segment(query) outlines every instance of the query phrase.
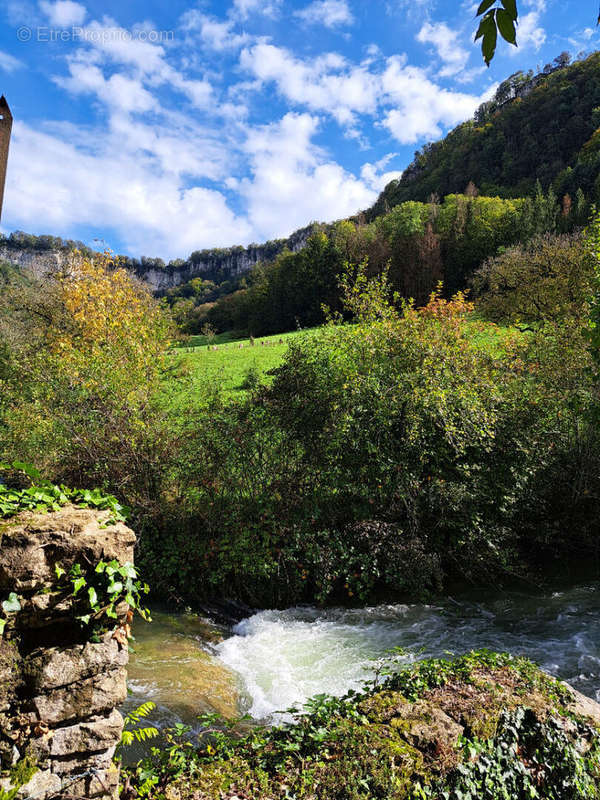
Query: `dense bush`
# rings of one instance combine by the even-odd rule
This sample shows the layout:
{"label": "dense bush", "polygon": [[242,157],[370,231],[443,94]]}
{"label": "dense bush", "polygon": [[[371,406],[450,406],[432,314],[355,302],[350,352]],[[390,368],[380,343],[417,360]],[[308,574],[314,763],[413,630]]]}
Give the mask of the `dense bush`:
{"label": "dense bush", "polygon": [[582,237],[578,235],[566,236],[547,235],[535,238],[526,245],[517,245],[488,260],[475,274],[473,282],[478,299],[479,309],[488,317],[496,321],[530,324],[569,319],[585,319],[587,312],[587,303],[591,289],[592,260],[583,247]]}
{"label": "dense bush", "polygon": [[178,457],[185,466],[173,520],[163,532],[148,536],[142,552],[156,584],[186,596],[223,591],[257,605],[283,604],[303,600],[355,602],[426,594],[452,579],[481,583],[492,576],[509,581],[551,563],[565,565],[597,553],[596,523],[600,493],[600,445],[593,419],[595,375],[579,323],[550,323],[527,335],[472,320],[472,307],[461,294],[448,301],[435,294],[422,310],[406,303],[400,313],[386,300],[386,281],[369,281],[360,273],[356,282],[346,281],[346,309],[357,321],[350,326],[339,320],[292,344],[270,387],[258,387],[249,400],[227,406],[216,400],[193,420]]}
{"label": "dense bush", "polygon": [[171,365],[167,354],[169,322],[150,295],[123,270],[114,270],[110,263],[82,261],[78,266],[47,275],[41,282],[30,277],[8,281],[0,296],[0,458],[6,461],[17,459],[36,464],[52,481],[69,485],[107,487],[127,503],[143,510],[155,506],[160,491],[163,471],[168,468],[174,433],[164,400],[166,375]]}

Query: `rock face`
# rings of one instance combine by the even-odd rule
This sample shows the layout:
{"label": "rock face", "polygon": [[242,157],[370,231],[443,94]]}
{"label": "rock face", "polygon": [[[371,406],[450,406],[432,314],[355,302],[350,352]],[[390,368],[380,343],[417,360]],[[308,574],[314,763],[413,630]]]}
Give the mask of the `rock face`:
{"label": "rock face", "polygon": [[[238,276],[248,271],[258,263],[271,261],[281,252],[286,249],[296,252],[305,246],[309,237],[315,231],[315,224],[311,224],[292,233],[288,238],[260,244],[251,244],[246,247],[239,246],[223,249],[197,251],[187,260],[167,265],[162,268],[134,261],[133,266],[129,266],[138,278],[149,286],[152,291],[159,294],[197,277],[221,276],[221,280]],[[0,261],[6,261],[32,273],[38,279],[47,274],[64,268],[72,258],[72,252],[65,250],[43,250],[9,247],[0,247]]]}
{"label": "rock face", "polygon": [[[108,632],[97,642],[86,641],[85,629],[73,618],[71,606],[56,589],[56,564],[67,570],[76,563],[90,567],[101,561],[133,562],[134,533],[122,523],[111,523],[109,513],[66,507],[60,511],[48,514],[24,513],[0,525],[0,600],[16,591],[22,610],[10,616],[0,644],[0,789],[14,785],[9,772],[20,765],[31,765],[32,774],[16,796],[22,798],[35,795],[36,800],[49,800],[54,797],[99,798],[117,798],[119,772],[112,759],[122,732],[123,720],[116,708],[126,697],[128,647]],[[129,608],[120,609],[122,622]]]}
{"label": "rock face", "polygon": [[22,269],[32,273],[38,279],[51,272],[55,272],[65,266],[69,262],[70,254],[66,251],[61,250],[53,251],[55,250],[40,251],[32,249],[21,249],[5,247],[0,247],[0,260],[16,265]]}

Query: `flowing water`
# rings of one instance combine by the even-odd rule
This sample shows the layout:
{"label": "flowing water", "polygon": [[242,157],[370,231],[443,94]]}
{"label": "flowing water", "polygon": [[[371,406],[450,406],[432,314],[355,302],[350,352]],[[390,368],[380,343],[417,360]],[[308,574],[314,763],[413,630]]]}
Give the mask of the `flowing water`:
{"label": "flowing water", "polygon": [[342,694],[374,675],[377,660],[394,647],[404,648],[406,661],[430,655],[456,654],[482,647],[528,656],[549,672],[571,683],[576,688],[600,702],[600,586],[592,585],[537,596],[491,591],[486,599],[439,602],[434,604],[387,605],[353,610],[334,609],[294,608],[283,611],[262,611],[238,624],[222,638],[198,618],[159,614],[152,625],[135,629],[138,642],[130,671],[132,695],[129,701],[130,707],[150,698],[159,704],[158,722],[171,722],[178,719],[193,723],[197,714],[212,709],[229,716],[245,712],[256,719],[271,721],[278,719],[277,713],[318,693]]}

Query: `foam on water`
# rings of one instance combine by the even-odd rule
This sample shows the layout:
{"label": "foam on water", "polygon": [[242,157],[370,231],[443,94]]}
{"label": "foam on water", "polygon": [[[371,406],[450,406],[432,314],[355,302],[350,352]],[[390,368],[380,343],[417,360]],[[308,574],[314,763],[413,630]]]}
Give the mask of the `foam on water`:
{"label": "foam on water", "polygon": [[354,610],[301,608],[260,612],[238,624],[231,637],[216,645],[215,652],[221,662],[238,674],[243,685],[245,709],[254,719],[266,719],[319,693],[341,695],[351,688],[357,688],[374,673],[375,660],[396,646],[408,650],[407,660],[450,652],[457,654],[482,647],[526,655],[548,671],[568,681],[582,692],[600,701],[600,588],[595,585],[538,597],[516,594],[502,595],[489,602],[448,602],[436,605],[390,605]]}

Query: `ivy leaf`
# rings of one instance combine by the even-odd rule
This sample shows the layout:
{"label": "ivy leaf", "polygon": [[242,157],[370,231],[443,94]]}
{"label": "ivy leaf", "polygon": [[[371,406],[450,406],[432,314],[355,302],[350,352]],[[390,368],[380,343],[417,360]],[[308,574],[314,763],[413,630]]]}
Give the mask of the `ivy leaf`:
{"label": "ivy leaf", "polygon": [[56,565],[55,563],[55,572],[57,579],[59,579],[65,574],[65,570],[57,563]]}
{"label": "ivy leaf", "polygon": [[123,590],[123,586],[122,582],[112,582],[109,586],[107,590],[108,593],[112,595],[113,594],[119,593]]}
{"label": "ivy leaf", "polygon": [[95,608],[97,606],[98,600],[97,593],[94,587],[89,587],[88,590],[88,594],[91,608]]}
{"label": "ivy leaf", "polygon": [[88,625],[90,621],[91,617],[91,614],[86,614],[88,615],[84,615],[77,617],[84,625]]}
{"label": "ivy leaf", "polygon": [[74,580],[73,581],[73,595],[75,595],[85,586],[86,582],[85,578],[81,577]]}
{"label": "ivy leaf", "polygon": [[498,9],[496,15],[497,25],[501,35],[507,42],[516,46],[516,33],[514,20],[505,9]]}
{"label": "ivy leaf", "polygon": [[0,636],[2,636],[6,625],[6,620],[2,619],[0,619]]}
{"label": "ivy leaf", "polygon": [[21,610],[21,605],[17,595],[15,592],[9,594],[8,600],[2,602],[2,608],[5,613],[15,613]]}

